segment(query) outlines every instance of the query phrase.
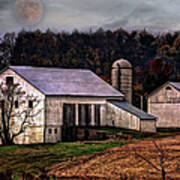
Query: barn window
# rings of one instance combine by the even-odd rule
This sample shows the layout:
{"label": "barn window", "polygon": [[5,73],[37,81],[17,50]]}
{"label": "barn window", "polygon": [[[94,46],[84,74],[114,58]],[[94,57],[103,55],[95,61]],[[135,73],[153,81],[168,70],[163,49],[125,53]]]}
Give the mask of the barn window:
{"label": "barn window", "polygon": [[57,129],[55,127],[54,132],[54,134],[57,134]]}
{"label": "barn window", "polygon": [[52,129],[48,129],[48,133],[51,134],[52,134]]}
{"label": "barn window", "polygon": [[13,77],[11,76],[7,76],[6,79],[6,85],[13,85],[14,81]]}
{"label": "barn window", "polygon": [[166,89],[167,90],[171,90],[171,87],[167,86]]}
{"label": "barn window", "polygon": [[15,108],[18,108],[19,106],[18,100],[16,100],[15,103]]}
{"label": "barn window", "polygon": [[33,101],[31,100],[29,100],[28,105],[29,108],[33,108]]}

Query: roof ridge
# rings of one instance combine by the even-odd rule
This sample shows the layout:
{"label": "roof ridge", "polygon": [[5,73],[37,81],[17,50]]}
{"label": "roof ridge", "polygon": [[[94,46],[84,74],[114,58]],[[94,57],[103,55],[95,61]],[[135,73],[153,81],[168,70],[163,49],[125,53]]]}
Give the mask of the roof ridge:
{"label": "roof ridge", "polygon": [[77,68],[79,69],[75,68],[77,69],[70,68],[72,69],[67,68],[57,67],[50,67],[36,66],[31,66],[17,65],[19,66],[15,65],[9,65],[11,66],[7,66],[13,69],[17,68],[22,69],[20,68],[24,69],[22,68],[32,69],[30,68],[35,69],[39,69],[37,68],[41,69],[45,68],[43,69],[54,69],[69,70],[73,70],[78,71],[81,70],[82,71],[93,72],[89,69],[83,69]]}

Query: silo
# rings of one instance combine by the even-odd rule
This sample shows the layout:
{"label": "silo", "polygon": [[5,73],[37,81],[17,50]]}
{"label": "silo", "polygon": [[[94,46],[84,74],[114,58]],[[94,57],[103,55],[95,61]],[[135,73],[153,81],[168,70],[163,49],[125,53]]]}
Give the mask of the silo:
{"label": "silo", "polygon": [[116,61],[115,61],[112,66],[112,72],[111,76],[112,82],[112,86],[123,93],[125,95],[125,99],[128,103],[132,104],[132,66],[128,60],[121,59]]}

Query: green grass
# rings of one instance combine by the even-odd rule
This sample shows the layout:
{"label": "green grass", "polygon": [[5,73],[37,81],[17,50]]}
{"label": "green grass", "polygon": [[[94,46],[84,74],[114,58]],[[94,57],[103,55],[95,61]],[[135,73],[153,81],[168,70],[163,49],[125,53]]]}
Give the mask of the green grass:
{"label": "green grass", "polygon": [[99,131],[102,132],[112,133],[116,134],[122,132],[122,130],[121,129],[113,128],[100,128]]}
{"label": "green grass", "polygon": [[70,158],[76,156],[88,155],[91,154],[108,149],[109,148],[121,146],[127,143],[115,142],[114,142],[95,144],[82,144],[77,142],[77,143],[73,142],[75,143],[64,143],[37,145],[23,145],[5,146],[0,147],[0,172],[3,172],[7,170],[7,169],[14,172],[16,174],[23,172],[28,172],[32,174],[38,174],[39,172],[39,168],[48,167],[49,167],[54,164],[63,161],[61,160],[65,161]]}
{"label": "green grass", "polygon": [[101,128],[97,129],[98,131],[108,133],[116,134],[119,135],[117,134],[121,135],[130,136],[136,139],[142,139],[146,137],[152,137],[156,134],[154,133],[143,133],[138,131],[125,129],[119,128],[112,128],[106,127],[108,128]]}
{"label": "green grass", "polygon": [[121,135],[125,137],[131,137],[133,139],[141,140],[149,138],[162,138],[172,136],[179,134],[180,134],[180,129],[175,128],[173,129],[159,129],[158,128],[157,133],[147,133],[146,131],[146,133],[133,130],[124,129],[120,128],[116,128],[104,127],[105,128],[100,128],[96,129],[97,131],[105,133],[110,133],[118,135]]}

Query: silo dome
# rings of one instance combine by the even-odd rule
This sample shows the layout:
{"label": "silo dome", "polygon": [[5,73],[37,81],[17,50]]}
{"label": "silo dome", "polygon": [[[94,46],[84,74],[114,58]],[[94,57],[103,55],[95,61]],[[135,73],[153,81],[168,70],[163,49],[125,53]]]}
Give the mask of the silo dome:
{"label": "silo dome", "polygon": [[132,66],[130,62],[127,60],[121,59],[116,61],[115,61],[112,66],[112,68],[120,68],[118,67],[123,68],[132,68]]}

